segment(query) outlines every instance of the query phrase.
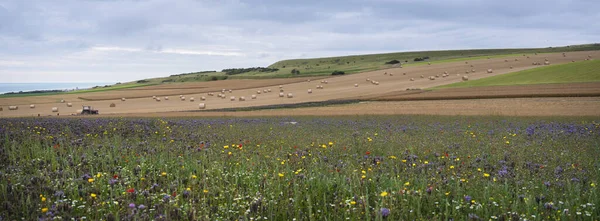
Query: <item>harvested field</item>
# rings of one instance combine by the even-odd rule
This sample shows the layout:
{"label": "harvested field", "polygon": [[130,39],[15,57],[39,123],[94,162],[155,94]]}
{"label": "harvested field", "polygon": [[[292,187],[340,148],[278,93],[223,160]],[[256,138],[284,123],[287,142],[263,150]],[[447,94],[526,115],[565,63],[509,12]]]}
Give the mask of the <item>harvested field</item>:
{"label": "harvested field", "polygon": [[[469,74],[469,80],[473,80],[538,67],[530,64],[534,61],[543,62],[546,58],[554,64],[567,63],[573,60],[581,62],[590,54],[594,57],[600,57],[600,51],[568,53],[567,57],[563,57],[561,53],[549,54],[530,55],[530,59],[519,57],[518,61],[510,60],[506,63],[504,58],[499,58],[472,60],[466,64],[462,61],[388,69],[384,71],[374,71],[357,74],[325,78],[328,82],[323,89],[315,90],[319,81],[308,82],[306,78],[277,79],[261,80],[235,80],[182,84],[168,84],[143,88],[135,88],[83,94],[4,98],[0,99],[0,107],[5,107],[11,105],[26,105],[35,104],[36,108],[10,112],[6,111],[0,112],[0,117],[37,116],[55,115],[49,110],[62,99],[73,104],[73,107],[61,107],[60,115],[71,115],[83,105],[90,105],[99,110],[101,115],[108,114],[138,114],[198,110],[197,104],[192,102],[178,102],[174,100],[167,100],[158,103],[150,98],[153,96],[172,96],[183,95],[187,97],[197,97],[206,96],[206,92],[216,92],[224,88],[229,89],[234,89],[232,93],[227,92],[226,96],[249,97],[258,90],[273,89],[272,93],[264,93],[256,99],[250,99],[244,102],[234,102],[214,96],[207,96],[205,109],[210,110],[229,108],[252,107],[270,105],[280,105],[310,102],[318,102],[332,100],[343,100],[361,98],[375,99],[384,95],[389,96],[398,93],[406,93],[407,88],[419,88],[424,89],[461,81],[464,71],[473,69],[480,70]],[[294,98],[279,98],[277,85],[282,85],[285,93],[294,93]],[[363,84],[359,87],[353,87],[358,83],[365,82],[365,78],[380,84]],[[439,75],[447,71],[449,76],[428,80],[429,76]],[[110,109],[109,104],[119,102],[118,106]],[[414,96],[421,96],[419,90],[413,90]],[[490,68],[495,71],[490,74],[485,71]],[[306,93],[307,89],[313,89],[313,93]],[[127,98],[126,102],[119,101],[123,97]],[[451,94],[443,99],[452,99]],[[422,74],[426,78],[419,78]],[[389,73],[395,74],[390,77]]]}
{"label": "harvested field", "polygon": [[288,109],[278,109],[232,112],[209,112],[205,111],[193,112],[136,113],[121,114],[99,115],[101,117],[233,117],[256,116],[343,116],[366,115],[399,115],[403,114],[426,115],[443,115],[452,116],[456,115],[479,116],[489,115],[508,116],[600,116],[600,97],[565,97],[563,98],[513,98],[491,99],[445,100],[401,101],[387,101],[383,102],[375,101],[363,102],[350,104]]}
{"label": "harvested field", "polygon": [[600,96],[600,83],[575,83],[571,84],[553,84],[531,85],[498,86],[463,88],[455,88],[434,90],[412,91],[404,91],[381,95],[361,98],[361,100],[384,101],[429,100],[466,99],[508,98],[539,97],[587,97]]}

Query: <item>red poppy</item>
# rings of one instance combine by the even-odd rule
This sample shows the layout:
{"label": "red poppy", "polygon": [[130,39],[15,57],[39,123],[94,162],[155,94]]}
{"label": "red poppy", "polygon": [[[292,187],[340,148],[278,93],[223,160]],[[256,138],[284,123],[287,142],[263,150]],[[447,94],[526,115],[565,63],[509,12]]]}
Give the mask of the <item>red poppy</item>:
{"label": "red poppy", "polygon": [[116,174],[114,175],[113,176],[114,179],[118,179],[120,177]]}
{"label": "red poppy", "polygon": [[135,189],[134,188],[130,188],[125,191],[128,193],[134,193],[135,191]]}
{"label": "red poppy", "polygon": [[371,154],[369,150],[368,152],[367,150],[366,155],[370,155]]}
{"label": "red poppy", "polygon": [[176,191],[175,193],[174,191],[172,194],[172,197],[176,197],[177,195]]}
{"label": "red poppy", "polygon": [[445,156],[448,157],[449,157],[449,155],[446,151],[445,153]]}
{"label": "red poppy", "polygon": [[56,144],[52,147],[55,149],[59,148],[61,146],[58,144]]}

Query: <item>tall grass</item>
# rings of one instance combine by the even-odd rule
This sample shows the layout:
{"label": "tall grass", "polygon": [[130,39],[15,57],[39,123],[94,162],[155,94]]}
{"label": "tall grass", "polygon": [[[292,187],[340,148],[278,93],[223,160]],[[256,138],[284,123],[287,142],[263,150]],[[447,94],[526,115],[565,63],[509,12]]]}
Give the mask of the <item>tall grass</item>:
{"label": "tall grass", "polygon": [[8,220],[60,219],[117,220],[407,220],[525,219],[530,220],[595,220],[600,217],[598,188],[600,165],[599,123],[590,119],[513,118],[485,117],[437,117],[415,116],[381,117],[364,116],[327,118],[313,117],[283,118],[141,119],[0,119],[0,218]]}

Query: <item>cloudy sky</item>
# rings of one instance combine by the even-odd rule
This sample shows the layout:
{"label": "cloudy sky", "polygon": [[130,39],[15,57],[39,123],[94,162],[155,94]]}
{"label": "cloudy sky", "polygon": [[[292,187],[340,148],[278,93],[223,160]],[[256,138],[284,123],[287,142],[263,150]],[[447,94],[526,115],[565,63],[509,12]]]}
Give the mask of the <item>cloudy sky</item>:
{"label": "cloudy sky", "polygon": [[178,0],[0,0],[0,82],[118,82],[188,72],[236,67],[265,66],[282,59],[301,58],[386,52],[451,49],[541,47],[600,42],[600,1],[596,0],[436,0]]}

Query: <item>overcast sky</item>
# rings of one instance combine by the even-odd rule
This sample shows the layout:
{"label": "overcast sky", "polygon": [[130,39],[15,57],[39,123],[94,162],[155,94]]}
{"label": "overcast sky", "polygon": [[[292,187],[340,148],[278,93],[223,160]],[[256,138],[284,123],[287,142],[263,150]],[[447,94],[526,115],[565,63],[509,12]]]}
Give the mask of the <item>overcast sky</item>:
{"label": "overcast sky", "polygon": [[541,47],[600,42],[600,1],[596,0],[437,0],[258,0],[0,0],[0,82],[122,82],[146,78],[189,72],[237,67],[266,66],[283,59],[422,50],[489,48]]}

